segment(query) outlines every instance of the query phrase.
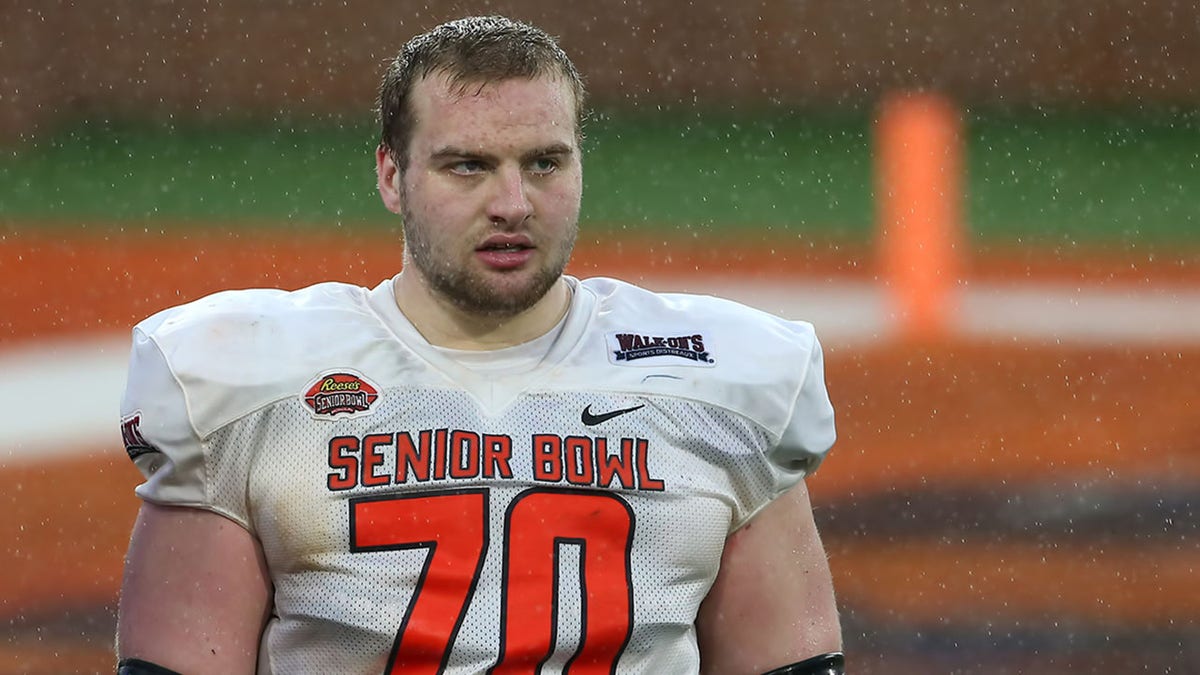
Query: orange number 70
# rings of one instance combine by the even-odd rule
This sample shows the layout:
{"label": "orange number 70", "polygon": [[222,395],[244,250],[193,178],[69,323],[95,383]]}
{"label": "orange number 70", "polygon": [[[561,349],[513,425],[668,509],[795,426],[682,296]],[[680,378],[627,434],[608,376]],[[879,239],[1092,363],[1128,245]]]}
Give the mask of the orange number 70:
{"label": "orange number 70", "polygon": [[[634,515],[628,504],[616,494],[577,490],[533,488],[520,493],[509,505],[505,519],[499,657],[489,674],[534,673],[553,652],[557,619],[558,547],[563,544],[579,545],[582,594],[581,643],[563,670],[574,674],[612,673],[628,641],[632,625],[632,596],[630,551],[634,530]],[[489,543],[488,488],[405,495],[381,495],[350,500],[350,551],[371,552],[426,548],[429,553],[394,642],[386,673],[443,673],[477,583]]]}

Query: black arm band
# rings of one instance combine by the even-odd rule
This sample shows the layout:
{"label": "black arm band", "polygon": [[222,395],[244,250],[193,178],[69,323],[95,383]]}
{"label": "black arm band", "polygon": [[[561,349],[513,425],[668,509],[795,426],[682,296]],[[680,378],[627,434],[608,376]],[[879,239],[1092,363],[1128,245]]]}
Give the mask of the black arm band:
{"label": "black arm band", "polygon": [[117,668],[117,675],[182,675],[178,672],[153,663],[139,659],[133,658],[128,658],[119,660]]}
{"label": "black arm band", "polygon": [[763,675],[844,675],[844,655],[840,652],[832,652],[814,657],[769,671]]}

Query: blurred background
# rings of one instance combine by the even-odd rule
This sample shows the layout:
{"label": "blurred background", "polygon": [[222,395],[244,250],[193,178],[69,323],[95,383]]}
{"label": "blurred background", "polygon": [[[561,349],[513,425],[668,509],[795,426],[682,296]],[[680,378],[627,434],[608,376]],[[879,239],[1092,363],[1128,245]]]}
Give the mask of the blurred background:
{"label": "blurred background", "polygon": [[333,279],[371,285],[399,270],[399,227],[374,194],[372,101],[382,66],[411,35],[463,14],[499,13],[534,22],[559,38],[588,80],[593,112],[586,125],[584,213],[573,274],[618,276],[657,289],[717,293],[815,325],[826,349],[828,385],[839,415],[840,442],[810,484],[842,605],[849,668],[856,673],[1200,672],[1200,551],[1197,514],[1200,459],[1200,5],[1182,0],[889,2],[620,2],[344,0],[336,3],[126,0],[103,3],[3,0],[0,9],[0,532],[7,544],[0,562],[0,673],[111,672],[115,600],[140,477],[121,451],[116,419],[131,325],[157,310],[227,287],[296,287]]}

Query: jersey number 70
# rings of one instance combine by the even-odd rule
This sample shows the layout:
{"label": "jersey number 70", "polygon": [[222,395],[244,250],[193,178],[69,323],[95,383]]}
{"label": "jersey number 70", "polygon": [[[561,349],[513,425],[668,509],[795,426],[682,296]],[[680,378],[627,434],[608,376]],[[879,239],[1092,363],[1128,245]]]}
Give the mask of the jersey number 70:
{"label": "jersey number 70", "polygon": [[[562,671],[574,674],[612,673],[629,639],[632,625],[630,551],[634,530],[634,515],[628,504],[617,495],[604,492],[535,488],[519,493],[507,510],[503,534],[504,558],[499,659],[488,672],[500,675],[537,672],[555,649],[559,545],[572,544],[580,546],[582,633],[579,646]],[[350,500],[350,546],[352,553],[425,548],[429,551],[411,602],[398,631],[385,673],[442,673],[473,594],[489,543],[488,488],[407,495],[382,495]]]}

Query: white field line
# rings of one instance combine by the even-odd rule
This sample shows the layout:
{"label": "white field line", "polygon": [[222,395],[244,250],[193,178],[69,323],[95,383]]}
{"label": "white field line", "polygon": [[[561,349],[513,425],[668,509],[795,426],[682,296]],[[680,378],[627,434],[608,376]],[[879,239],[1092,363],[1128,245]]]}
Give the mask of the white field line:
{"label": "white field line", "polygon": [[[1061,284],[990,284],[964,283],[950,300],[949,330],[960,335],[1071,345],[1171,345],[1200,343],[1200,288],[1090,288]],[[830,347],[883,340],[896,333],[898,310],[886,288],[871,282],[808,282],[786,285],[734,279],[661,279],[645,285],[661,290],[674,290],[719,295],[793,319],[812,321],[822,342]]]}
{"label": "white field line", "polygon": [[[119,403],[124,384],[129,342],[127,335],[106,335],[35,341],[0,348],[0,446],[0,466],[58,456],[102,451],[121,452],[118,428]],[[991,339],[1091,346],[1114,345],[1175,346],[1200,343],[1200,289],[1094,289],[1039,284],[1035,286],[965,284],[956,298],[952,324],[958,333]],[[884,340],[894,332],[896,317],[885,289],[874,283],[806,282],[784,284],[734,279],[660,278],[638,282],[655,290],[696,292],[722,296],[790,318],[812,321],[827,351]]]}
{"label": "white field line", "polygon": [[121,439],[118,426],[119,410],[130,346],[129,336],[104,334],[96,336],[28,342],[18,346],[0,348],[0,376],[7,386],[0,387],[0,466],[24,459],[36,459],[65,454],[76,455],[105,448],[121,453]]}

